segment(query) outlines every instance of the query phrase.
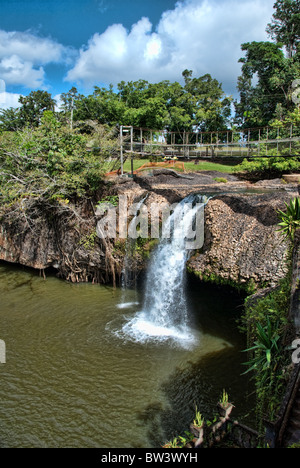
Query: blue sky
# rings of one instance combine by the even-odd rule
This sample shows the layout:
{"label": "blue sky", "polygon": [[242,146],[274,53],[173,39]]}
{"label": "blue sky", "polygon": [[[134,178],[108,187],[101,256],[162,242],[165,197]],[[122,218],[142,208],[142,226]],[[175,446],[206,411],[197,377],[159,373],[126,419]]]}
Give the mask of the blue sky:
{"label": "blue sky", "polygon": [[240,67],[238,60],[242,55],[240,46],[243,42],[267,40],[265,29],[272,16],[274,0],[127,0],[21,0],[0,0],[0,108],[14,107],[18,105],[19,94],[27,95],[31,90],[44,89],[59,101],[59,94],[75,86],[84,94],[92,93],[94,86],[115,85],[121,81],[145,79],[151,82],[158,82],[163,80],[182,81],[181,72],[187,68],[193,70],[195,77],[209,73],[223,84],[224,91],[228,94],[235,94]]}

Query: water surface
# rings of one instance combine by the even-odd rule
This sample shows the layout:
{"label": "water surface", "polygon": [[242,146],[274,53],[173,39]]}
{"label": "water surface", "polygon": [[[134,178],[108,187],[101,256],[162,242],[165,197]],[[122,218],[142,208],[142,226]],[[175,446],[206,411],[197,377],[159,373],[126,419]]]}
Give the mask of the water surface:
{"label": "water surface", "polygon": [[194,414],[195,405],[208,417],[212,416],[216,402],[225,387],[236,404],[236,416],[247,413],[252,403],[246,398],[249,391],[247,379],[240,374],[244,370],[241,364],[245,357],[240,351],[245,347],[244,339],[237,330],[235,319],[240,312],[241,299],[234,294],[211,287],[189,282],[188,289],[190,320],[197,340],[192,349],[186,349],[168,341],[139,343],[123,332],[124,324],[139,311],[142,300],[138,292],[88,284],[69,284],[50,275],[45,281],[34,272],[0,263],[0,338],[6,342],[6,364],[0,365],[0,447],[100,447],[105,448],[158,447],[172,436],[187,430]]}

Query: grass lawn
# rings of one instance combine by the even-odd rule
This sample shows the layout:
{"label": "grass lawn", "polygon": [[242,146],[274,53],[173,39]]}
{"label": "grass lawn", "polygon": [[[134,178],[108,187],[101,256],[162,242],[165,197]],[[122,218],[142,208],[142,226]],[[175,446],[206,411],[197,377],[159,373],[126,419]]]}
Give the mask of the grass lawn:
{"label": "grass lawn", "polygon": [[[195,165],[194,162],[185,162],[184,164],[186,172],[205,171],[216,171],[230,174],[234,172],[235,165],[231,165],[225,164],[215,163],[208,161],[199,161],[199,164]],[[133,166],[134,170],[136,170],[144,164],[149,163],[149,159],[134,159]],[[124,165],[124,172],[131,172],[131,162],[128,158]],[[173,168],[170,166],[171,170]]]}

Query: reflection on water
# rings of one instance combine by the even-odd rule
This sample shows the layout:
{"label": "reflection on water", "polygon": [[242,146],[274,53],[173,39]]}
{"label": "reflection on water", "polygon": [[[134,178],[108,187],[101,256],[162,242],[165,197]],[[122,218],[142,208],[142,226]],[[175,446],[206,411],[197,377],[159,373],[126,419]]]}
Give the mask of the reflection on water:
{"label": "reflection on water", "polygon": [[250,405],[246,397],[248,390],[246,378],[241,376],[243,357],[239,351],[246,345],[235,327],[235,316],[241,301],[234,295],[224,294],[206,286],[190,285],[189,297],[192,323],[198,339],[196,344],[190,351],[170,343],[141,343],[130,340],[120,333],[128,318],[135,315],[140,305],[136,292],[128,290],[124,301],[124,291],[107,287],[88,284],[73,285],[49,276],[45,281],[33,272],[0,264],[0,338],[6,342],[6,364],[0,365],[0,447],[101,447],[106,448],[153,447],[158,446],[178,432],[187,429],[194,413],[195,403],[208,418],[224,387],[229,391],[240,413],[247,412]]}

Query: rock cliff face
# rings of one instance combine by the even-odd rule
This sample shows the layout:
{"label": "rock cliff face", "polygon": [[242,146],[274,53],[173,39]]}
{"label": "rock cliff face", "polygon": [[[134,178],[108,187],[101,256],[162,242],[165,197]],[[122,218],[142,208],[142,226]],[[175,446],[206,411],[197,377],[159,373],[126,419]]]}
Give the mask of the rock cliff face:
{"label": "rock cliff face", "polygon": [[280,279],[284,277],[286,270],[285,260],[287,255],[288,243],[278,231],[278,222],[277,209],[283,209],[284,202],[290,199],[291,194],[274,193],[259,195],[226,195],[218,196],[211,200],[206,207],[205,220],[205,242],[202,253],[198,253],[190,260],[189,269],[202,279],[237,285],[248,289],[255,285],[259,287],[276,285]]}
{"label": "rock cliff face", "polygon": [[35,202],[34,200],[26,205],[26,211],[19,208],[13,212],[3,217],[0,223],[0,260],[22,265],[43,271],[51,267],[57,270],[58,276],[72,282],[85,282],[89,281],[105,283],[114,275],[114,268],[110,259],[111,252],[104,243],[100,244],[95,238],[95,228],[96,222],[92,210],[82,205],[66,207],[54,206],[41,202]]}
{"label": "rock cliff face", "polygon": [[[205,243],[201,252],[195,252],[188,265],[188,269],[201,279],[245,286],[255,285],[259,287],[275,285],[285,274],[285,260],[288,245],[277,231],[277,209],[284,209],[284,203],[298,194],[296,185],[286,187],[287,191],[282,191],[275,187],[272,193],[239,193],[249,187],[232,179],[221,185],[214,182],[213,175],[206,174],[202,179],[197,173],[196,182],[191,179],[178,179],[168,176],[150,177],[135,181],[122,181],[114,187],[114,194],[127,195],[128,205],[139,200],[148,192],[147,204],[168,202],[173,203],[194,192],[201,193],[216,192],[205,208]],[[124,243],[122,248],[111,240],[99,239],[96,235],[97,218],[92,203],[88,201],[82,204],[55,207],[41,201],[27,200],[24,204],[0,219],[0,260],[23,265],[37,269],[44,270],[51,267],[56,269],[59,277],[75,282],[90,281],[102,283],[116,282],[123,267],[125,254]],[[147,263],[139,261],[139,269],[145,268]]]}

